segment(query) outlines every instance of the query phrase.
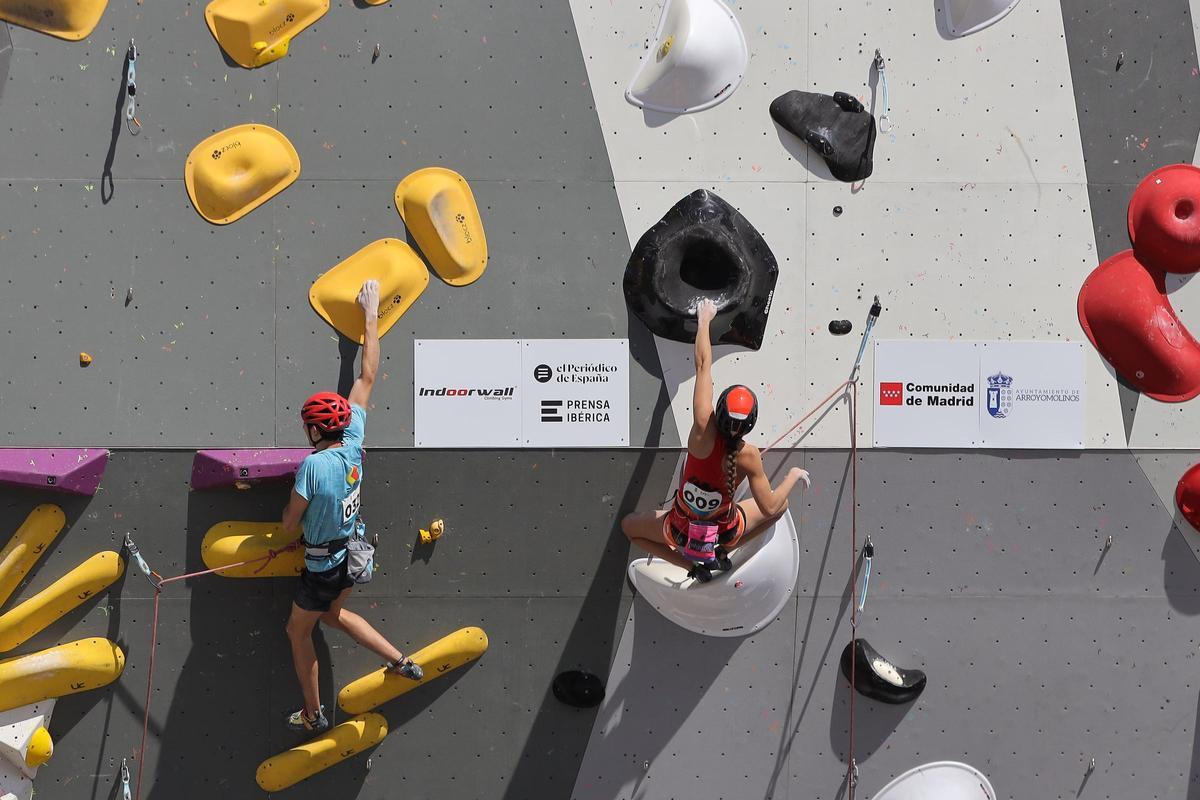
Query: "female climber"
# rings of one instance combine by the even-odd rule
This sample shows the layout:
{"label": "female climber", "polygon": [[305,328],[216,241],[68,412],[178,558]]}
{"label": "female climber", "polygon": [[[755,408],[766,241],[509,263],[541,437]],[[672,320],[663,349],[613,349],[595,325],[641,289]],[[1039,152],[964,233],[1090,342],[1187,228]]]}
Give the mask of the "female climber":
{"label": "female climber", "polygon": [[[712,576],[707,568],[697,567],[697,561],[680,551],[691,551],[697,541],[715,533],[715,550],[712,561],[721,569],[729,569],[728,552],[766,531],[787,510],[788,496],[798,481],[810,484],[807,471],[792,467],[776,490],[770,486],[759,450],[742,439],[755,425],[758,411],[756,395],[745,385],[733,385],[724,390],[713,408],[712,355],[709,326],[717,311],[714,301],[703,299],[697,310],[698,326],[695,342],[696,377],[693,395],[693,424],[688,438],[687,455],[673,503],[669,509],[631,513],[622,519],[622,530],[630,541],[644,550],[688,570],[689,576],[706,582]],[[748,480],[752,499],[734,503],[734,491],[744,478]]]}
{"label": "female climber", "polygon": [[413,680],[423,678],[421,667],[405,656],[364,619],[343,607],[355,583],[348,573],[346,546],[351,534],[363,527],[359,514],[366,408],[379,364],[379,338],[377,330],[379,285],[375,280],[365,281],[357,298],[366,318],[361,369],[347,399],[334,392],[317,392],[305,402],[300,413],[308,441],[315,449],[300,465],[289,502],[282,515],[283,530],[294,534],[302,524],[305,557],[286,630],[305,704],[288,716],[287,725],[294,730],[318,733],[330,727],[319,698],[318,665],[311,632],[319,621],[342,631],[386,660],[387,670]]}

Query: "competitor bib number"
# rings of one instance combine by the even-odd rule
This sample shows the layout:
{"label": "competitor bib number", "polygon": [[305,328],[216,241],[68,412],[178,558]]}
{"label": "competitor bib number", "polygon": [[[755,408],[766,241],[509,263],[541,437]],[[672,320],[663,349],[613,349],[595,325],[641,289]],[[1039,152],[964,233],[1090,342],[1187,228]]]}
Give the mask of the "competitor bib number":
{"label": "competitor bib number", "polygon": [[720,492],[707,491],[700,488],[690,481],[686,481],[683,487],[683,496],[685,501],[690,508],[702,516],[705,516],[717,510],[721,506],[722,496]]}
{"label": "competitor bib number", "polygon": [[341,502],[342,510],[342,524],[345,525],[352,521],[359,512],[360,502],[360,486],[356,486],[350,494]]}

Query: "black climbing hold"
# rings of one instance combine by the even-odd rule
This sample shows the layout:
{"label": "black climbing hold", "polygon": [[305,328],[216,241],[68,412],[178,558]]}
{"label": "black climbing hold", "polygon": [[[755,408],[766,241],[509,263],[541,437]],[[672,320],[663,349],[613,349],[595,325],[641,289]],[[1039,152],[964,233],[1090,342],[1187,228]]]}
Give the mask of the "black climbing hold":
{"label": "black climbing hold", "polygon": [[754,350],[761,348],[778,272],[777,263],[765,241],[747,219],[715,193],[699,189],[676,203],[667,214],[638,240],[626,268],[623,289],[630,310],[657,336],[681,342],[694,343],[697,325],[696,308],[700,299],[713,299],[718,309],[711,330],[714,343],[735,344]]}
{"label": "black climbing hold", "polygon": [[839,216],[844,212],[842,206],[838,205],[833,207],[833,213],[834,217]]}
{"label": "black climbing hold", "polygon": [[926,686],[926,674],[918,669],[905,670],[897,667],[883,657],[863,639],[859,638],[846,645],[841,656],[840,667],[843,676],[850,680],[851,659],[854,658],[854,689],[864,696],[887,704],[905,704],[918,698]]}
{"label": "black climbing hold", "polygon": [[873,169],[873,151],[876,135],[876,125],[873,117],[856,98],[841,91],[832,96],[793,90],[775,99],[770,105],[770,115],[776,123],[798,137],[803,139],[824,158],[833,176],[844,182],[860,181],[870,176]]}
{"label": "black climbing hold", "polygon": [[834,335],[844,335],[850,333],[853,328],[852,322],[848,320],[831,320],[828,326],[829,332]]}
{"label": "black climbing hold", "polygon": [[592,674],[576,670],[564,671],[556,676],[552,684],[552,690],[556,698],[566,704],[580,708],[588,708],[598,706],[605,696],[605,689],[600,679]]}

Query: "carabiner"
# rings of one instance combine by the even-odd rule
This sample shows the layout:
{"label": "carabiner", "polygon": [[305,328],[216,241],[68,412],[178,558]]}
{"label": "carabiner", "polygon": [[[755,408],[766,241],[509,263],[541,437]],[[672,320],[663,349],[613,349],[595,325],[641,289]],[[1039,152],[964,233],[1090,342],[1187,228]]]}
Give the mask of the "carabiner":
{"label": "carabiner", "polygon": [[123,757],[121,768],[121,778],[122,784],[123,800],[131,800],[130,779],[130,773],[128,768],[126,759]]}
{"label": "carabiner", "polygon": [[136,95],[137,91],[136,80],[136,72],[137,50],[133,39],[131,38],[127,56],[128,60],[128,66],[126,80],[126,90],[128,98],[128,103],[126,109],[126,125],[131,135],[138,135],[142,126],[136,114]]}

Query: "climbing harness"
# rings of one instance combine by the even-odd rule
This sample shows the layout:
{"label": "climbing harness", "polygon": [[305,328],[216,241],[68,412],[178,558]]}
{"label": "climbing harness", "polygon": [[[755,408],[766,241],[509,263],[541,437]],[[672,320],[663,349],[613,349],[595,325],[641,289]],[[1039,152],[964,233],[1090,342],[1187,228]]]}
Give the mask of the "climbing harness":
{"label": "climbing harness", "polygon": [[[262,562],[254,574],[260,572],[277,557],[301,546],[302,541],[298,540],[278,550],[268,550],[267,555],[219,567],[164,578],[148,566],[128,531],[125,537],[125,545],[155,589],[152,625],[148,659],[146,696],[144,704],[143,730],[138,755],[137,777],[134,800],[140,800],[140,794],[150,713],[159,617],[160,597],[164,586],[171,583]],[[124,800],[130,800],[128,786],[128,772],[123,760]]]}
{"label": "climbing harness", "polygon": [[136,72],[137,50],[133,39],[131,38],[127,56],[128,64],[126,83],[126,90],[128,101],[126,108],[126,125],[131,135],[137,135],[140,131],[142,125],[136,111]]}
{"label": "climbing harness", "polygon": [[874,547],[869,534],[863,548],[863,558],[864,574],[863,581],[857,607],[859,614],[863,611],[867,597],[869,584],[871,573],[872,560],[874,555]]}
{"label": "climbing harness", "polygon": [[130,773],[127,764],[127,760],[123,757],[122,762],[120,776],[122,784],[122,800],[131,800],[130,779]]}
{"label": "climbing harness", "polygon": [[890,132],[891,128],[889,96],[886,69],[886,62],[880,50],[876,48],[873,65],[879,75],[882,97],[882,110],[878,117],[878,123],[880,132],[886,133]]}

